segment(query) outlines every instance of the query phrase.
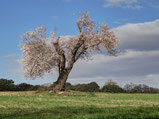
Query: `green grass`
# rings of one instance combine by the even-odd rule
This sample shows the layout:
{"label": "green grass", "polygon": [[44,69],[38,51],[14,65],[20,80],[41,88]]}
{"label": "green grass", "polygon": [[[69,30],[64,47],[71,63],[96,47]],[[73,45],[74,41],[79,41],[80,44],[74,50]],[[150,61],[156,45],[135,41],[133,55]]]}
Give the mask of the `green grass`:
{"label": "green grass", "polygon": [[33,92],[0,92],[0,119],[159,119],[159,94],[121,94],[99,93],[93,93],[73,92],[72,94],[68,95],[58,95],[50,94],[46,92],[39,92],[41,93]]}

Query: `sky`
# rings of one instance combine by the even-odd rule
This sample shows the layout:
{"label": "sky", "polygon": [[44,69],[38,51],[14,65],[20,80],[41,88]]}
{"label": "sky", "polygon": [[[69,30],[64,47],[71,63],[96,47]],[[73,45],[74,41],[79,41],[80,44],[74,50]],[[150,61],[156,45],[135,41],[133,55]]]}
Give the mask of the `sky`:
{"label": "sky", "polygon": [[19,63],[19,61],[22,57],[22,52],[20,49],[19,45],[22,40],[21,37],[24,33],[37,27],[42,25],[46,26],[48,37],[51,31],[56,30],[57,36],[70,35],[75,35],[79,34],[76,23],[77,20],[81,15],[83,11],[88,11],[89,15],[93,19],[95,23],[102,22],[106,22],[110,28],[114,31],[118,39],[120,40],[118,48],[120,52],[117,57],[109,56],[102,54],[96,54],[92,56],[93,60],[87,61],[81,60],[76,63],[69,77],[68,82],[71,82],[72,84],[83,83],[87,83],[95,81],[101,86],[107,81],[111,79],[116,82],[121,86],[123,86],[128,83],[143,84],[159,88],[159,13],[159,0],[0,0],[0,71],[0,78],[12,79],[16,84],[24,82],[32,84],[39,84],[50,83],[55,82],[58,76],[56,72],[52,74],[48,74],[42,78],[34,79],[36,80],[27,79],[27,80],[23,78],[23,71],[22,67]]}

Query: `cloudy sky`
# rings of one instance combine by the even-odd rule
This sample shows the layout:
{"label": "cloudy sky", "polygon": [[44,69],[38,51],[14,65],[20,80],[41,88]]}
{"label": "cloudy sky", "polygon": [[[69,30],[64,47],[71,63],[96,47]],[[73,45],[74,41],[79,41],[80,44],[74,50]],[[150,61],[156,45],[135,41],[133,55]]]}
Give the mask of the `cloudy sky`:
{"label": "cloudy sky", "polygon": [[150,86],[157,87],[159,88],[159,13],[159,0],[13,0],[0,0],[0,42],[1,40],[0,49],[0,78],[5,78],[14,80],[16,84],[24,82],[32,84],[36,84],[51,83],[55,81],[57,77],[57,73],[47,75],[42,79],[28,80],[24,80],[23,76],[23,72],[21,67],[18,62],[21,57],[22,57],[22,53],[18,45],[23,40],[19,37],[27,31],[36,28],[37,26],[44,25],[46,26],[48,35],[49,35],[50,31],[56,29],[57,31],[57,35],[78,35],[78,30],[76,24],[77,19],[83,11],[88,11],[91,17],[95,23],[102,22],[106,22],[110,28],[114,31],[116,35],[120,40],[118,48],[120,52],[117,57],[108,56],[103,54],[92,55],[93,60],[89,61],[78,61],[75,65],[69,77],[68,81],[74,84],[81,83],[86,83],[90,82],[95,81],[101,86],[109,79],[111,79],[117,83],[122,86],[126,84],[131,82],[137,84],[146,84]]}

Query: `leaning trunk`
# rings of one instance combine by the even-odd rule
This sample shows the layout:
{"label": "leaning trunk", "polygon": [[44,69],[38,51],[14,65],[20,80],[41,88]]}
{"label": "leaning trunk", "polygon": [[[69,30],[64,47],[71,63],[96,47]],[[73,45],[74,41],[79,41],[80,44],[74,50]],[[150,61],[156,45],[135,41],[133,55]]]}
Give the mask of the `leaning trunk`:
{"label": "leaning trunk", "polygon": [[53,85],[53,91],[56,92],[61,91],[65,91],[65,84],[68,77],[68,73],[63,73],[59,74],[59,76],[57,80]]}

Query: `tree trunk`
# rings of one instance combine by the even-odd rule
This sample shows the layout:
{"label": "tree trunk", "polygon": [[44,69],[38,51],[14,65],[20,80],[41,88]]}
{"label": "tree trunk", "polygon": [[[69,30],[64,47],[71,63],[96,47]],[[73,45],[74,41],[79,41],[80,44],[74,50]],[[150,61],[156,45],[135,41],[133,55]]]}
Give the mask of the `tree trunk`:
{"label": "tree trunk", "polygon": [[58,78],[56,82],[54,82],[53,86],[53,90],[54,92],[65,91],[65,84],[68,77],[68,74],[70,73],[62,72],[64,73],[60,73]]}

